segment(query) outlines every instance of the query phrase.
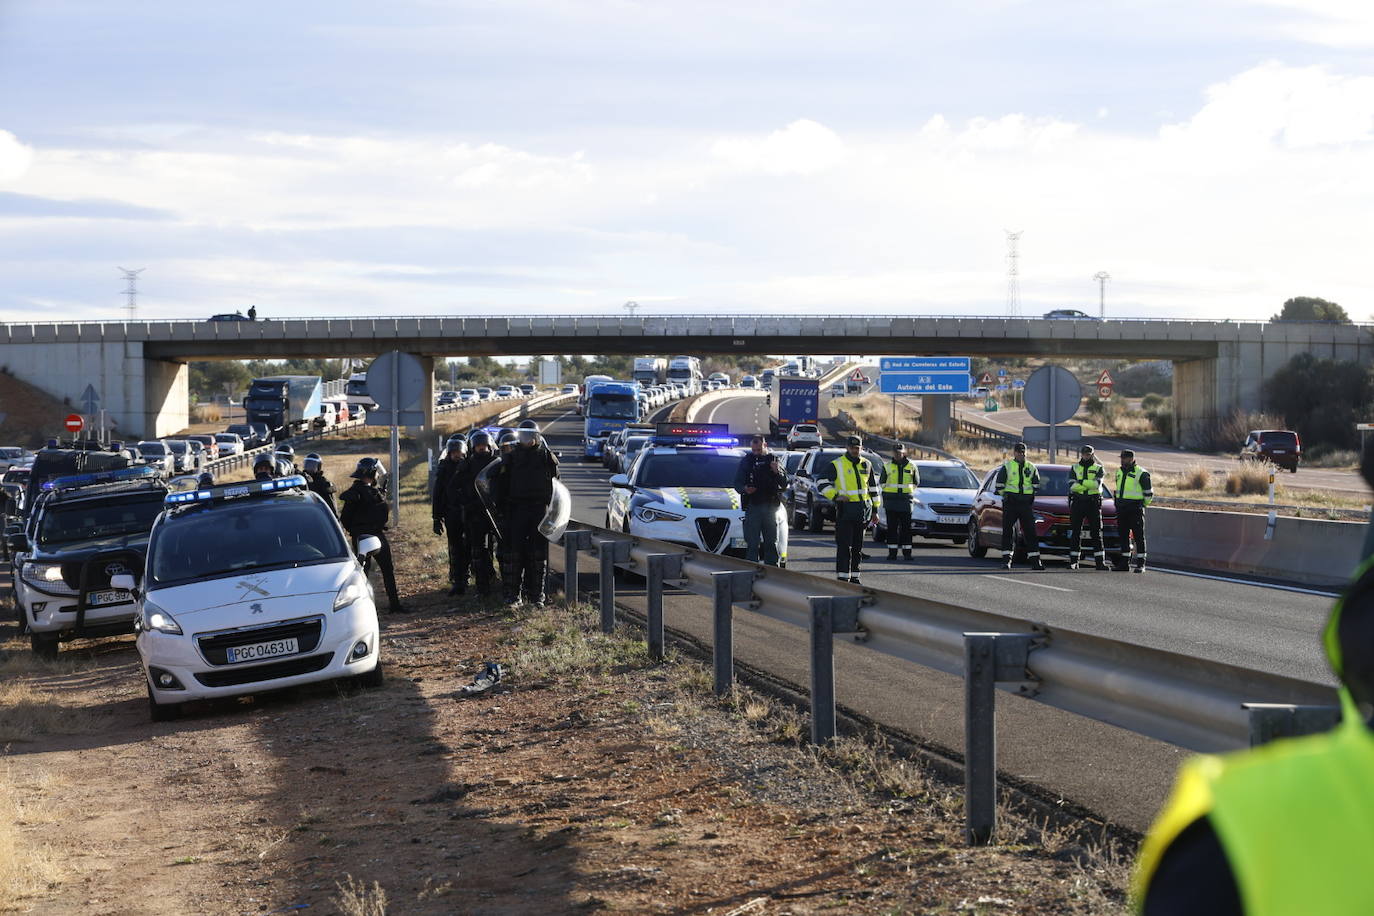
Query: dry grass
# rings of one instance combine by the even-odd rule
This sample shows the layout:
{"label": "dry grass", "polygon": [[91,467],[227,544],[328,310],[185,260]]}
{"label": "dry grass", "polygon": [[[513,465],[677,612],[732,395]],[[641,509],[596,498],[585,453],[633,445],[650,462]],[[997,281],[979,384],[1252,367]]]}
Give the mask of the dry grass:
{"label": "dry grass", "polygon": [[1268,465],[1249,463],[1243,463],[1227,473],[1224,485],[1224,489],[1227,495],[1234,496],[1268,494],[1271,470]]}
{"label": "dry grass", "polygon": [[843,410],[851,416],[859,430],[870,433],[892,436],[903,439],[914,439],[921,430],[920,414],[916,409],[899,400],[897,406],[897,431],[893,433],[893,408],[891,395],[869,394],[861,397],[843,398],[832,398],[830,402],[832,415],[837,415],[838,410]]}
{"label": "dry grass", "polygon": [[60,734],[88,734],[96,730],[96,716],[87,709],[65,706],[52,695],[35,687],[25,679],[0,684],[0,744],[18,741],[29,741],[43,735]]}
{"label": "dry grass", "polygon": [[220,423],[223,419],[222,411],[218,405],[208,404],[200,404],[191,408],[191,421],[198,423]]}
{"label": "dry grass", "polygon": [[0,776],[0,912],[28,911],[26,901],[57,885],[65,872],[61,860],[48,845],[29,842],[22,835],[22,828],[36,824],[50,823],[58,819],[50,803],[56,783],[48,774],[40,774],[24,782],[15,775],[13,766],[7,766]]}
{"label": "dry grass", "polygon": [[388,904],[387,896],[379,882],[374,881],[370,887],[363,882],[357,881],[349,873],[343,883],[335,883],[339,893],[332,900],[338,907],[343,916],[386,916]]}
{"label": "dry grass", "polygon": [[1199,463],[1191,465],[1173,479],[1172,484],[1174,488],[1181,490],[1195,491],[1206,490],[1211,486],[1212,481],[1211,472],[1205,465]]}

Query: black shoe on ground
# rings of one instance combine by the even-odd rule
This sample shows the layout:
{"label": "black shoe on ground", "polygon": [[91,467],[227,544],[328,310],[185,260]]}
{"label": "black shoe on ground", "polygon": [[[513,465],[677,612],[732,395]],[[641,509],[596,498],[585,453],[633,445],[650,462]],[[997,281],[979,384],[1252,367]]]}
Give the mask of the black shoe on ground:
{"label": "black shoe on ground", "polygon": [[395,615],[402,615],[411,613],[412,609],[406,605],[400,604],[392,604],[389,609],[389,613]]}
{"label": "black shoe on ground", "polygon": [[1098,559],[1095,564],[1094,569],[1104,571],[1108,570],[1111,568],[1103,559]]}
{"label": "black shoe on ground", "polygon": [[1004,568],[1007,570],[1013,570],[1014,561],[1012,557],[1006,557],[1004,560]]}
{"label": "black shoe on ground", "polygon": [[894,550],[889,550],[887,558],[890,561],[895,561],[897,558],[897,552],[894,548]]}
{"label": "black shoe on ground", "polygon": [[460,596],[466,594],[466,584],[456,583],[451,586],[447,593],[450,596]]}
{"label": "black shoe on ground", "polygon": [[1079,561],[1076,559],[1072,559],[1068,566],[1068,569],[1073,570],[1078,570],[1080,567]]}
{"label": "black shoe on ground", "polygon": [[861,585],[860,577],[857,575],[852,575],[849,580],[850,584],[857,585]]}
{"label": "black shoe on ground", "polygon": [[903,559],[907,561],[911,561],[914,557],[910,551],[905,551],[903,554]]}
{"label": "black shoe on ground", "polygon": [[1032,568],[1038,571],[1042,571],[1046,568],[1042,560],[1038,557],[1033,560],[1033,564]]}

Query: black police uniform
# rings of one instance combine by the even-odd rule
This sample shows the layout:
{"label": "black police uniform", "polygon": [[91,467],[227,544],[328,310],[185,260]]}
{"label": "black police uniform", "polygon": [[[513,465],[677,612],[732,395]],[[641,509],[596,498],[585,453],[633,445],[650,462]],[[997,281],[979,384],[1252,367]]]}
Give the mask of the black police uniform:
{"label": "black police uniform", "polygon": [[341,523],[352,539],[355,549],[362,538],[369,536],[379,537],[382,546],[373,556],[381,570],[391,612],[395,613],[403,610],[397,589],[389,541],[384,530],[389,517],[390,508],[385,498],[375,486],[363,479],[359,479],[339,497],[343,505],[340,517]]}
{"label": "black police uniform", "polygon": [[337,516],[338,510],[335,500],[336,488],[328,478],[322,473],[310,473],[305,474],[307,481],[307,488],[320,496]]}
{"label": "black police uniform", "polygon": [[442,522],[447,539],[449,563],[449,580],[455,594],[465,594],[470,568],[470,553],[466,537],[464,515],[461,504],[451,504],[449,498],[449,487],[463,458],[450,458],[447,454],[437,464],[431,501],[432,517],[436,522]]}
{"label": "black police uniform", "polygon": [[547,513],[553,494],[552,481],[559,476],[559,461],[541,441],[531,445],[517,444],[503,460],[497,477],[496,498],[504,510],[511,561],[513,566],[513,581],[503,583],[506,599],[513,602],[522,596],[531,603],[542,604],[545,599],[545,578],[549,543],[538,528]]}
{"label": "black police uniform", "polygon": [[460,518],[469,556],[469,566],[479,594],[485,595],[490,592],[495,573],[493,565],[493,553],[495,534],[488,511],[477,491],[475,484],[478,474],[496,458],[491,452],[481,453],[474,451],[458,462],[445,486],[446,498],[445,517],[453,516]]}

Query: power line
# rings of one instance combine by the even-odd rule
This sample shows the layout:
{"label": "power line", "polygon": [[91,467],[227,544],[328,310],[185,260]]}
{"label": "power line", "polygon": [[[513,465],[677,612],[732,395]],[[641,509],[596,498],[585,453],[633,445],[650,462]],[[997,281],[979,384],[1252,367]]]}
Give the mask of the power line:
{"label": "power line", "polygon": [[137,305],[137,276],[147,268],[131,270],[118,267],[128,284],[122,294],[128,299],[125,307],[129,312],[129,320],[135,320]]}

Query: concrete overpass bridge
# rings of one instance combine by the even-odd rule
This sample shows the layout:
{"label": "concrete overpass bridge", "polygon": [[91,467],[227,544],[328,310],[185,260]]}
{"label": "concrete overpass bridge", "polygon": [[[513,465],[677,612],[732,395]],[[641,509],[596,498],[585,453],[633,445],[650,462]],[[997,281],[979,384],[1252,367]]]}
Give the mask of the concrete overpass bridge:
{"label": "concrete overpass bridge", "polygon": [[1104,321],[1025,318],[916,316],[832,317],[813,315],[715,315],[665,316],[575,316],[291,318],[247,322],[153,321],[14,323],[0,325],[0,365],[18,377],[76,405],[89,383],[125,435],[165,435],[187,425],[187,362],[192,360],[309,357],[369,357],[394,348],[431,360],[440,356],[571,354],[855,353],[905,355],[1051,356],[1173,360],[1177,444],[1194,444],[1209,426],[1235,409],[1262,409],[1264,382],[1298,353],[1370,364],[1374,359],[1374,328],[1354,324],[1117,319]]}

